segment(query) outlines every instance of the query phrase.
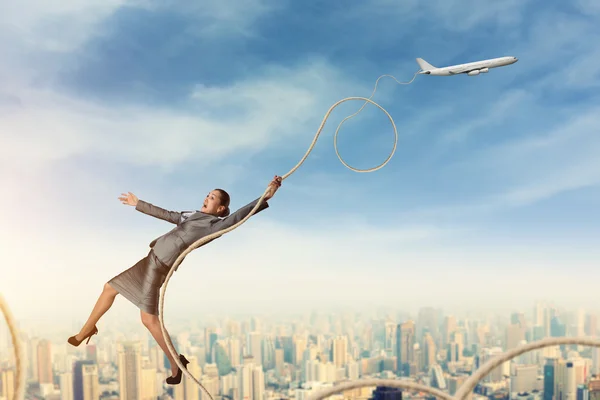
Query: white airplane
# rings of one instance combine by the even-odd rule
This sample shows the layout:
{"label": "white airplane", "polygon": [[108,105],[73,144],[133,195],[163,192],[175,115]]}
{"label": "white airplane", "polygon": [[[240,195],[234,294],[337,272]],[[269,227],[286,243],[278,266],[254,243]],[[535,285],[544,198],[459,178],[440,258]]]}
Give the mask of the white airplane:
{"label": "white airplane", "polygon": [[488,72],[490,68],[500,67],[512,64],[519,60],[515,57],[510,56],[506,57],[503,57],[457,65],[440,68],[435,67],[423,59],[421,58],[415,58],[422,71],[418,73],[437,76],[448,76],[460,74],[466,74],[470,76],[473,76]]}

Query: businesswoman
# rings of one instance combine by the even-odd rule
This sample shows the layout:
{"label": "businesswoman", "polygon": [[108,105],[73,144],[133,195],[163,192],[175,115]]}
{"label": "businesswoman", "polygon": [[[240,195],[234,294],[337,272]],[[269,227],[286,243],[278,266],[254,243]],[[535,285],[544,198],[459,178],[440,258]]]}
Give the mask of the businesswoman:
{"label": "businesswoman", "polygon": [[[175,224],[175,228],[151,242],[149,254],[133,266],[113,278],[107,282],[88,319],[78,334],[69,338],[67,342],[74,346],[79,346],[85,339],[87,344],[92,336],[98,333],[96,323],[112,305],[116,296],[120,294],[141,309],[142,321],[170,361],[172,376],[167,378],[167,384],[180,384],[182,374],[169,352],[160,328],[158,312],[160,288],[176,259],[193,243],[201,238],[234,225],[247,216],[257,203],[257,199],[229,215],[230,195],[222,189],[215,189],[206,196],[202,208],[198,211],[179,212],[169,211],[140,200],[130,192],[118,198],[123,204],[134,206],[138,211]],[[281,185],[281,177],[276,176],[269,185],[269,189],[257,213],[269,207],[266,201],[272,198]],[[185,367],[189,362],[180,354],[180,359]]]}

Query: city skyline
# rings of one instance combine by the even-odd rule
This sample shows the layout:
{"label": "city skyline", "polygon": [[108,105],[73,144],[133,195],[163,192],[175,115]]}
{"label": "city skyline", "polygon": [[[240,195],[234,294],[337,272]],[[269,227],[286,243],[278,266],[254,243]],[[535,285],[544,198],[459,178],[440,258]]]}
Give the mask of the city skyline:
{"label": "city skyline", "polygon": [[[253,316],[237,319],[223,318],[213,321],[189,321],[192,325],[170,328],[174,344],[190,361],[190,370],[214,394],[232,396],[234,400],[248,393],[248,400],[303,399],[310,394],[347,380],[376,378],[393,379],[397,377],[432,387],[453,395],[471,372],[493,357],[523,344],[547,337],[583,336],[597,338],[599,313],[582,310],[564,310],[548,302],[535,302],[527,313],[489,314],[483,318],[463,318],[446,311],[425,307],[419,309],[417,315],[409,317],[359,314],[350,312],[330,314],[314,312],[299,318],[264,318]],[[199,399],[199,388],[188,379],[168,392],[162,382],[168,369],[166,359],[147,331],[140,330],[135,334],[125,326],[108,326],[105,322],[91,344],[76,348],[50,338],[50,331],[41,336],[22,330],[23,354],[27,360],[28,391],[55,400],[89,399],[72,393],[96,393],[104,399]],[[526,353],[499,367],[476,386],[474,400],[507,394],[512,400],[519,393],[532,391],[540,396],[540,400],[551,400],[560,392],[563,396],[583,390],[597,395],[600,382],[593,376],[600,372],[600,349],[583,346],[552,346]],[[10,360],[11,356],[6,329],[0,329],[0,378],[4,389],[11,378]],[[360,391],[344,391],[344,399],[367,399],[373,388]],[[420,394],[403,389],[403,396],[408,399],[424,399]]]}
{"label": "city skyline", "polygon": [[[592,22],[598,8],[588,0],[566,3],[535,0],[461,4],[456,0],[398,3],[384,1],[340,7],[324,2],[318,10],[290,2],[251,0],[236,8],[229,2],[209,0],[201,8],[193,3],[93,1],[84,4],[23,2],[0,15],[0,49],[6,58],[0,67],[0,184],[6,194],[0,198],[1,290],[17,320],[41,319],[67,325],[86,318],[105,282],[147,255],[149,242],[172,227],[121,204],[118,195],[129,190],[148,202],[172,210],[198,209],[207,191],[220,186],[232,193],[232,211],[260,196],[273,175],[288,172],[306,151],[328,107],[346,96],[369,96],[377,77],[388,73],[405,82],[416,72],[415,57],[423,57],[435,65],[446,65],[509,54],[520,58],[517,64],[475,77],[418,77],[412,85],[402,86],[383,78],[374,99],[393,115],[400,136],[396,155],[384,169],[367,175],[349,172],[337,160],[331,141],[337,123],[360,108],[361,102],[349,102],[335,110],[307,163],[285,182],[266,210],[232,233],[190,254],[170,281],[165,308],[167,321],[197,312],[223,312],[387,305],[413,309],[422,305],[493,309],[524,307],[540,297],[571,306],[595,307],[600,231],[600,157],[600,99],[597,94],[600,29]],[[392,131],[386,116],[368,106],[340,130],[339,149],[345,160],[361,169],[383,162],[392,144]],[[118,296],[113,312],[138,321],[137,309]]]}

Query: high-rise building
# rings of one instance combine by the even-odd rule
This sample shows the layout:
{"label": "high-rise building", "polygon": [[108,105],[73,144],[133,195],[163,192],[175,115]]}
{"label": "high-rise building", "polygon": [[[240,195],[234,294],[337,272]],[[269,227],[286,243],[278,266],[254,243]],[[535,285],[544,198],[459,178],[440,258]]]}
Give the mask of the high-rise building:
{"label": "high-rise building", "polygon": [[506,332],[506,350],[510,350],[516,348],[525,338],[525,328],[522,327],[520,323],[513,323],[507,327]]}
{"label": "high-rise building", "polygon": [[28,372],[29,378],[37,382],[39,378],[38,367],[38,346],[40,339],[34,337],[27,341],[28,344],[27,349],[29,365],[28,366]]}
{"label": "high-rise building", "polygon": [[206,360],[204,360],[208,363],[213,363],[212,356],[212,348],[214,344],[217,340],[218,336],[214,327],[207,327],[204,331],[205,348]]}
{"label": "high-rise building", "polygon": [[252,372],[254,367],[251,357],[244,357],[244,363],[237,370],[238,388],[238,400],[253,400],[253,374]]}
{"label": "high-rise building", "polygon": [[378,386],[373,392],[372,400],[402,400],[402,393],[401,389],[388,387],[384,387]]}
{"label": "high-rise building", "polygon": [[397,339],[396,343],[397,349],[397,372],[399,376],[410,376],[410,364],[414,362],[415,327],[414,321],[408,321],[397,325]]}
{"label": "high-rise building", "polygon": [[537,388],[537,365],[515,365],[511,374],[510,384],[511,386],[510,392],[514,393],[531,392]]}
{"label": "high-rise building", "polygon": [[[199,396],[199,388],[195,382],[190,379],[183,377],[181,384],[174,387],[174,392],[175,400],[198,400]],[[195,356],[187,356],[189,363],[187,367],[188,371],[195,377],[200,380],[201,376],[201,369]]]}
{"label": "high-rise building", "polygon": [[577,400],[589,400],[589,391],[585,384],[581,384],[577,386],[577,392],[576,396]]}
{"label": "high-rise building", "polygon": [[41,384],[53,384],[53,373],[52,362],[51,345],[50,341],[46,340],[40,340],[37,347],[37,364],[38,374],[37,381]]}
{"label": "high-rise building", "polygon": [[263,366],[262,353],[262,335],[257,332],[252,332],[248,334],[248,354],[253,356],[255,364],[259,366]]}
{"label": "high-rise building", "polygon": [[526,318],[524,313],[512,313],[511,316],[511,324],[518,325],[523,329],[526,330],[527,328]]}
{"label": "high-rise building", "polygon": [[93,363],[98,363],[97,350],[97,346],[95,345],[89,344],[91,345],[86,346],[86,358],[89,360],[95,362]]}
{"label": "high-rise building", "polygon": [[263,370],[261,366],[255,366],[252,372],[252,386],[253,400],[264,400],[265,384],[265,379]]}
{"label": "high-rise building", "polygon": [[422,359],[423,370],[428,371],[432,365],[436,364],[437,360],[436,359],[437,353],[435,343],[433,338],[430,333],[425,333],[423,338],[422,355],[423,361]]}
{"label": "high-rise building", "polygon": [[230,337],[229,340],[228,349],[228,353],[232,367],[238,367],[241,363],[241,344],[240,340],[236,337]]}
{"label": "high-rise building", "polygon": [[119,390],[120,400],[141,400],[142,396],[142,369],[141,342],[124,342],[119,344],[118,349]]}
{"label": "high-rise building", "polygon": [[551,319],[550,326],[550,333],[552,337],[562,337],[566,336],[566,324],[562,323],[562,322],[558,316],[556,316]]}
{"label": "high-rise building", "polygon": [[[495,368],[492,372],[482,379],[482,382],[486,382],[490,383],[497,382],[502,382],[504,374],[503,372],[505,365],[509,365],[509,362],[506,363]],[[502,349],[499,347],[495,347],[493,348],[486,348],[482,349],[480,359],[479,365],[483,365],[485,363],[489,360],[503,353]]]}
{"label": "high-rise building", "polygon": [[555,390],[554,392],[555,384],[555,378],[557,363],[557,358],[548,358],[544,367],[544,381],[543,400],[553,400],[555,395]]}
{"label": "high-rise building", "polygon": [[251,319],[250,328],[252,331],[260,333],[262,328],[260,320],[256,317],[252,317]]}
{"label": "high-rise building", "polygon": [[307,342],[306,338],[299,335],[294,335],[292,339],[292,358],[291,363],[295,366],[299,366],[303,356],[304,351],[307,346]]}
{"label": "high-rise building", "polygon": [[61,396],[61,400],[74,400],[73,385],[73,372],[64,372],[60,374],[59,381],[59,387]]}
{"label": "high-rise building", "polygon": [[275,368],[276,372],[279,376],[283,375],[284,361],[284,350],[280,348],[276,348],[278,349],[275,349]]}
{"label": "high-rise building", "polygon": [[262,365],[264,370],[272,370],[275,366],[275,345],[274,340],[272,336],[263,337],[262,342]]}
{"label": "high-rise building", "polygon": [[348,362],[348,338],[345,336],[338,336],[333,339],[332,348],[332,355],[333,363],[337,368],[344,367]]}
{"label": "high-rise building", "polygon": [[468,378],[468,375],[454,375],[449,377],[448,377],[447,381],[449,394],[453,396],[455,395],[458,390]]}
{"label": "high-rise building", "polygon": [[2,398],[9,399],[13,399],[15,394],[14,392],[15,388],[15,371],[11,369],[7,369],[0,372],[0,380],[1,388],[0,393]]}
{"label": "high-rise building", "polygon": [[392,356],[396,356],[397,349],[395,345],[396,337],[396,330],[397,328],[395,324],[391,322],[385,322],[385,326],[384,349],[388,355]]}
{"label": "high-rise building", "polygon": [[157,390],[156,380],[157,376],[157,370],[151,361],[147,359],[142,365],[142,374],[141,381],[142,385],[141,396],[141,400],[155,400],[159,394]]}
{"label": "high-rise building", "polygon": [[442,369],[440,365],[436,364],[431,367],[430,373],[431,383],[432,387],[442,390],[446,390],[447,386],[446,380]]}
{"label": "high-rise building", "polygon": [[434,341],[438,339],[439,333],[438,315],[438,311],[430,307],[420,308],[418,315],[416,327],[416,337],[421,338],[426,332],[430,333]]}
{"label": "high-rise building", "polygon": [[95,362],[91,364],[85,365],[82,366],[83,393],[83,400],[94,400],[100,397],[99,385],[99,381],[98,366]]}
{"label": "high-rise building", "polygon": [[450,315],[444,318],[442,334],[442,348],[444,348],[450,341],[453,333],[457,330],[458,326],[457,321],[455,316]]}
{"label": "high-rise building", "polygon": [[73,376],[72,380],[73,384],[73,400],[94,400],[98,399],[100,394],[99,391],[98,366],[92,361],[84,360],[82,361],[75,361],[73,368]]}

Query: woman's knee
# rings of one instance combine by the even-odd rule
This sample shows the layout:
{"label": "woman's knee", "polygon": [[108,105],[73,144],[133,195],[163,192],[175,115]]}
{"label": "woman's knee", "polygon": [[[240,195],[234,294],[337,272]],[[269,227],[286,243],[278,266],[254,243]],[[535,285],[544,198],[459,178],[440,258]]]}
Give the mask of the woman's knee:
{"label": "woman's knee", "polygon": [[159,323],[158,316],[156,315],[150,314],[146,312],[142,311],[141,314],[141,319],[143,324],[147,327],[151,327],[155,326]]}

